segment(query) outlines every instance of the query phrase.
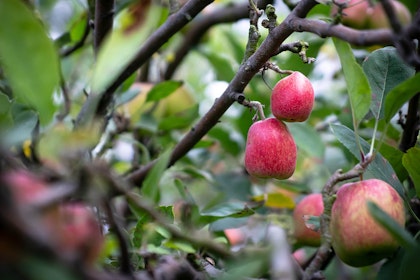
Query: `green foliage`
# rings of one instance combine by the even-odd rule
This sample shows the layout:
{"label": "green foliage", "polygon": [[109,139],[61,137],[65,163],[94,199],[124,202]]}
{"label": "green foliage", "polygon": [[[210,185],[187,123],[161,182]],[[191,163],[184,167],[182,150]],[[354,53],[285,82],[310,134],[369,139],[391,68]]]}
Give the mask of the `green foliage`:
{"label": "green foliage", "polygon": [[[55,0],[41,1],[0,0],[0,175],[7,169],[23,169],[41,176],[54,193],[41,202],[42,210],[21,220],[15,218],[21,211],[7,212],[16,224],[14,230],[25,229],[28,219],[30,243],[36,242],[38,231],[33,231],[32,218],[41,215],[52,205],[67,201],[80,201],[93,206],[104,227],[105,243],[96,263],[89,267],[98,279],[108,272],[118,275],[125,264],[122,252],[126,244],[129,265],[140,278],[163,267],[159,257],[167,255],[186,261],[197,271],[206,273],[206,263],[216,270],[216,279],[270,278],[274,246],[266,239],[269,225],[280,226],[288,236],[284,249],[294,248],[292,212],[296,201],[309,193],[319,192],[337,169],[349,170],[362,160],[373,144],[375,157],[363,177],[381,179],[391,184],[408,203],[420,198],[420,153],[418,140],[406,153],[399,149],[405,121],[405,106],[420,89],[420,77],[402,59],[394,47],[386,47],[373,51],[357,49],[339,39],[327,40],[309,32],[294,32],[284,43],[304,40],[310,44],[306,56],[317,58],[314,63],[304,64],[299,54],[286,51],[271,58],[270,62],[282,69],[302,72],[312,81],[316,94],[315,107],[309,119],[302,123],[286,123],[299,149],[295,174],[288,180],[251,178],[245,171],[243,159],[247,134],[255,112],[236,102],[203,137],[197,140],[197,124],[219,109],[213,107],[235,75],[250,76],[237,71],[244,55],[248,31],[243,24],[224,23],[213,25],[188,54],[173,76],[165,81],[165,71],[191,30],[213,13],[212,8],[238,4],[229,0],[217,1],[164,43],[142,66],[115,89],[107,113],[96,122],[92,122],[103,93],[127,67],[163,22],[173,20],[167,7],[132,0],[116,1],[114,27],[99,49],[94,49],[91,17],[95,12],[95,2]],[[25,248],[20,240],[15,252],[25,257],[10,266],[28,279],[78,279],[85,272],[69,270],[66,257],[51,259],[42,249],[56,247],[41,236],[39,244]],[[416,263],[420,247],[407,230],[399,226],[373,204],[368,206],[375,219],[397,238],[403,247],[379,269],[378,279],[414,279],[418,274]],[[284,76],[263,66],[243,90],[246,100],[258,101],[264,105],[264,113],[269,117],[271,87]],[[351,270],[335,261],[326,268],[332,279],[373,279],[377,266]],[[324,19],[331,13],[329,5],[317,5],[309,14],[309,18]],[[141,183],[131,186],[132,173],[153,165]],[[187,154],[174,163],[170,161],[173,150],[182,140]],[[226,229],[238,229],[244,233],[239,244],[233,244],[226,233]],[[290,10],[284,4],[277,11],[279,25]],[[307,224],[319,228],[321,218],[310,216]],[[132,18],[135,6],[146,13],[144,17]],[[111,206],[115,222],[103,208],[106,204]],[[269,32],[261,26],[261,44]],[[71,53],[62,55],[79,43],[84,45]],[[393,119],[400,110],[402,126]],[[176,95],[182,90],[188,91],[188,96]],[[307,256],[317,250],[305,248]],[[87,30],[91,33],[80,43]],[[418,210],[409,207],[410,215]]]}
{"label": "green foliage", "polygon": [[416,147],[414,147],[406,151],[408,152],[404,154],[402,158],[402,163],[408,172],[414,184],[416,190],[417,196],[418,197],[420,197],[420,172],[418,167],[420,166],[420,149]]}
{"label": "green foliage", "polygon": [[383,106],[385,98],[390,91],[402,82],[411,77],[414,73],[414,69],[406,65],[404,61],[399,56],[395,48],[391,47],[387,47],[375,51],[367,57],[363,63],[363,69],[372,90],[372,102],[370,108],[376,119],[381,119],[384,117]]}
{"label": "green foliage", "polygon": [[53,101],[53,94],[59,84],[59,63],[57,53],[51,40],[47,35],[38,17],[24,4],[20,1],[9,0],[5,0],[0,3],[0,48],[1,65],[5,73],[12,88],[14,96],[18,102],[30,106],[38,112],[39,118],[42,124],[47,124],[55,113],[56,107]]}
{"label": "green foliage", "polygon": [[403,247],[409,249],[414,247],[417,245],[415,239],[390,216],[376,204],[371,201],[367,201],[367,205],[369,212],[375,220],[377,222],[389,232],[399,243]]}
{"label": "green foliage", "polygon": [[340,60],[347,86],[349,98],[350,100],[353,120],[356,125],[364,118],[368,111],[370,106],[371,94],[371,90],[367,79],[363,72],[361,67],[356,61],[352,53],[351,46],[347,43],[338,39],[333,39],[334,44],[337,50]]}

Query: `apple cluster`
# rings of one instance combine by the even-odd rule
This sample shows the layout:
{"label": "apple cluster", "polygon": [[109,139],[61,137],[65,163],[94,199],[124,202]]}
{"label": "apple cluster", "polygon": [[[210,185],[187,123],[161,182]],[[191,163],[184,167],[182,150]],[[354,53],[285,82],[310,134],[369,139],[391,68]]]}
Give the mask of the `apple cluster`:
{"label": "apple cluster", "polygon": [[308,78],[299,72],[295,71],[290,75],[280,80],[273,89],[271,97],[271,110],[274,117],[269,118],[258,121],[252,124],[248,132],[245,153],[245,168],[250,175],[260,178],[267,178],[286,179],[292,176],[295,170],[297,155],[297,148],[294,140],[285,123],[283,122],[302,122],[308,119],[314,104],[314,91],[311,83]]}
{"label": "apple cluster", "polygon": [[[404,227],[405,221],[405,212],[404,203],[402,199],[395,189],[387,183],[378,179],[369,179],[361,181],[344,184],[339,189],[336,194],[336,199],[333,204],[331,211],[331,218],[329,226],[329,231],[331,235],[332,246],[337,256],[346,264],[355,267],[359,267],[371,265],[393,254],[399,246],[398,242],[380,225],[376,222],[370,214],[367,205],[368,200],[374,202],[400,225]],[[319,246],[321,242],[321,236],[318,230],[311,230],[307,221],[309,216],[319,216],[324,212],[324,207],[322,195],[317,193],[308,195],[301,200],[296,206],[293,213],[294,225],[294,236],[298,246]]]}
{"label": "apple cluster", "polygon": [[[371,29],[390,28],[390,24],[387,16],[382,6],[379,1],[375,2],[366,0],[336,0],[336,4],[347,6],[343,9],[342,20],[342,24],[357,29]],[[390,2],[393,7],[398,19],[402,25],[406,25],[411,22],[411,14],[405,5],[400,2],[395,0],[391,0]],[[338,8],[335,4],[330,12],[333,17],[337,15],[338,11]]]}
{"label": "apple cluster", "polygon": [[[23,170],[18,170],[5,173],[1,177],[1,184],[7,187],[10,199],[11,210],[16,216],[16,221],[27,227],[26,231],[35,233],[35,238],[37,238],[42,242],[47,242],[50,247],[55,249],[63,258],[73,260],[79,260],[86,266],[93,266],[96,262],[99,256],[103,246],[104,240],[100,225],[97,220],[92,208],[83,202],[63,201],[56,201],[58,194],[56,187],[50,185],[42,179],[30,172]],[[8,239],[6,233],[0,231],[0,235],[4,235]],[[21,246],[15,243],[16,247]]]}

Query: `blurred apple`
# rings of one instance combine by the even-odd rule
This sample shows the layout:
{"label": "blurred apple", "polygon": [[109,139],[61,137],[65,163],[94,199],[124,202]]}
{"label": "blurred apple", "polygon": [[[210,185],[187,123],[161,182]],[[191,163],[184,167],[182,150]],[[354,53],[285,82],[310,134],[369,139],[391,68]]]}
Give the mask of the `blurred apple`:
{"label": "blurred apple", "polygon": [[93,265],[99,256],[104,242],[104,238],[102,234],[100,226],[91,208],[85,204],[80,202],[60,204],[58,215],[49,218],[47,222],[51,231],[52,237],[56,243],[57,248],[66,256],[73,258],[79,258],[83,259],[86,265]]}
{"label": "blurred apple", "polygon": [[[342,5],[346,4],[347,5],[343,10],[343,14],[341,20],[341,24],[357,29],[366,29],[368,26],[369,14],[369,10],[372,9],[368,1],[366,0],[336,0],[336,3]],[[338,14],[338,9],[337,5],[333,5],[331,12],[331,16],[334,17]]]}
{"label": "blurred apple", "polygon": [[[381,4],[379,3],[373,7],[372,11],[368,20],[368,26],[370,29],[389,28],[391,27],[387,16]],[[401,24],[404,26],[408,25],[411,21],[411,12],[407,9],[405,5],[398,1],[392,0],[390,2],[393,7],[397,17]]]}
{"label": "blurred apple", "polygon": [[305,216],[319,216],[323,213],[324,209],[322,197],[322,194],[318,193],[314,193],[306,196],[297,204],[293,212],[294,230],[294,236],[298,245],[303,246],[319,246],[321,242],[321,238],[320,233],[309,228],[308,227],[305,222]]}
{"label": "blurred apple", "polygon": [[231,228],[229,229],[225,229],[224,232],[225,235],[228,240],[230,245],[233,246],[239,245],[245,242],[246,240],[246,235],[244,231],[240,228]]}

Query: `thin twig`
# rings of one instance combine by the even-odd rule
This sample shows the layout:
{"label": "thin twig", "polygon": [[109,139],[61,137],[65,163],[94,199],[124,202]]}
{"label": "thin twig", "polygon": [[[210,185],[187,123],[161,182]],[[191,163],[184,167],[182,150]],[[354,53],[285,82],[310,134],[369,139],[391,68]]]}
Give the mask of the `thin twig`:
{"label": "thin twig", "polygon": [[78,41],[71,47],[65,48],[61,50],[60,51],[60,56],[62,57],[66,57],[70,55],[79,49],[84,46],[86,40],[90,32],[90,29],[89,18],[87,18],[83,34],[79,41]]}

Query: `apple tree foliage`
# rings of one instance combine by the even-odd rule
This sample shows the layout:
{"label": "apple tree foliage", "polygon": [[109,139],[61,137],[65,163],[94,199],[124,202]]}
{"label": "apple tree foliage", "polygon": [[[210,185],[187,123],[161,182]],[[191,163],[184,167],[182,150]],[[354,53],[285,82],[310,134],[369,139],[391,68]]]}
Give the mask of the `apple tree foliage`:
{"label": "apple tree foliage", "polygon": [[[416,262],[420,247],[416,240],[420,227],[420,146],[418,140],[419,122],[420,60],[418,45],[420,30],[419,3],[404,0],[412,15],[411,23],[403,28],[396,19],[388,0],[372,1],[381,2],[393,24],[391,29],[358,30],[343,26],[329,14],[334,1],[160,0],[76,0],[0,0],[0,176],[14,170],[27,170],[41,177],[47,185],[69,186],[49,195],[41,207],[64,200],[81,201],[93,207],[102,226],[105,242],[95,265],[80,264],[81,259],[60,257],[60,249],[38,234],[31,217],[21,218],[22,213],[3,206],[0,212],[0,273],[3,279],[111,279],[273,279],[318,279],[320,273],[331,279],[415,279],[420,272]],[[364,178],[378,178],[391,184],[406,202],[408,219],[405,228],[399,226],[374,204],[368,204],[372,216],[397,239],[401,246],[394,256],[374,266],[357,269],[346,266],[334,257],[328,247],[305,248],[306,259],[300,267],[291,256],[294,249],[292,212],[296,202],[309,193],[320,192],[328,182],[337,183],[360,175]],[[251,178],[244,170],[244,152],[247,132],[256,113],[248,106],[251,100],[264,104],[265,115],[270,116],[270,97],[273,86],[286,75],[283,70],[299,71],[309,78],[315,90],[315,106],[307,122],[287,124],[297,144],[298,154],[295,174],[288,180]],[[364,168],[354,176],[339,176],[336,170],[352,171],[356,165]],[[228,237],[226,229],[234,228],[241,234],[239,244]],[[14,203],[1,185],[2,206]],[[25,243],[10,236],[25,236]],[[319,219],[309,221],[316,228]]]}

